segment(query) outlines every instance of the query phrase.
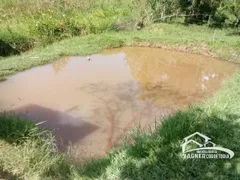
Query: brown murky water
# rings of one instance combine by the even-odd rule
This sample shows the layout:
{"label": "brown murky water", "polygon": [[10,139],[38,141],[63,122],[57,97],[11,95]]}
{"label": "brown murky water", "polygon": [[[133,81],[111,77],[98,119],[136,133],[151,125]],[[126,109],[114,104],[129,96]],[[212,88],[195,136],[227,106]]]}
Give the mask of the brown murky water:
{"label": "brown murky water", "polygon": [[139,123],[143,128],[154,123],[156,117],[161,117],[177,110],[183,108],[196,101],[201,101],[204,97],[212,95],[222,84],[223,80],[234,72],[236,65],[211,58],[196,55],[151,48],[126,47],[112,50],[107,50],[100,54],[92,55],[90,61],[85,57],[65,57],[58,61],[52,64],[34,68],[10,77],[4,82],[0,83],[0,109],[17,113],[30,119],[36,122],[43,122],[41,126],[53,130],[59,145],[62,147],[72,146],[71,155],[87,158],[91,156],[98,156],[109,150],[113,145],[117,143],[125,132]]}

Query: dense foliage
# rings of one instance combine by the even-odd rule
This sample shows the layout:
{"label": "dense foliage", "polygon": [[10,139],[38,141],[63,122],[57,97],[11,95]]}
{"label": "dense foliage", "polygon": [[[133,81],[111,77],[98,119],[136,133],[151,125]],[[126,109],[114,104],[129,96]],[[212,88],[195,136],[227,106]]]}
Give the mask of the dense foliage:
{"label": "dense foliage", "polygon": [[240,27],[240,0],[148,0],[150,6],[152,11],[154,21],[168,21],[174,18],[183,17],[185,23],[199,23],[197,24],[207,23],[212,26],[223,26]]}
{"label": "dense foliage", "polygon": [[[0,40],[13,48],[17,52],[23,52],[36,47],[40,47],[65,38],[76,36],[81,36],[89,34],[97,34],[109,31],[116,31],[135,28],[136,23],[142,20],[145,26],[155,22],[170,22],[168,23],[180,22],[184,24],[208,24],[209,27],[226,27],[237,28],[237,34],[239,34],[240,18],[240,0],[129,0],[89,0],[91,1],[80,0],[76,1],[72,0],[58,0],[54,1],[48,0],[41,1],[35,0],[0,0]],[[6,47],[0,55],[0,56],[13,55],[12,51],[8,52]]]}

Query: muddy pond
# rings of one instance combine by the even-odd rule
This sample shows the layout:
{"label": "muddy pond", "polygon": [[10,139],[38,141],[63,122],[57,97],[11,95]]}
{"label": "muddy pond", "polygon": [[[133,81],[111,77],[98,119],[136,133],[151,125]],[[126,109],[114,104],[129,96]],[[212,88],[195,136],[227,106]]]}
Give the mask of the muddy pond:
{"label": "muddy pond", "polygon": [[80,158],[86,158],[102,155],[118,143],[126,132],[137,125],[141,125],[142,128],[146,128],[154,124],[155,120],[160,122],[162,117],[188,106],[193,103],[200,102],[205,98],[213,95],[222,85],[225,80],[233,73],[236,68],[235,64],[197,55],[183,53],[154,48],[132,47],[125,47],[110,50],[106,50],[99,54],[91,55],[90,60],[86,57],[64,57],[52,64],[36,67],[9,77],[4,82],[0,83],[0,111],[6,111],[13,112],[22,116],[35,122],[42,122],[40,126],[52,130],[56,138],[60,149],[65,151],[71,149],[69,152],[73,157]]}

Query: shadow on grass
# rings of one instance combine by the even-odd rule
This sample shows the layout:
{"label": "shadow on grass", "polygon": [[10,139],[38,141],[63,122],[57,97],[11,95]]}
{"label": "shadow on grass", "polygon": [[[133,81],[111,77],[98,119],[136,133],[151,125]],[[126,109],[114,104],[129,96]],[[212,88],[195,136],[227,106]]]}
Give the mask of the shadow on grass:
{"label": "shadow on grass", "polygon": [[71,178],[72,174],[72,167],[73,169],[71,162],[67,160],[64,156],[59,156],[55,162],[50,165],[42,172],[40,180],[41,179],[56,179],[58,180],[63,179],[61,180],[69,179],[73,179]]}
{"label": "shadow on grass", "polygon": [[[134,179],[214,179],[236,179],[240,178],[239,160],[240,150],[239,142],[240,136],[240,124],[236,122],[240,117],[233,114],[223,114],[219,112],[209,115],[205,114],[201,109],[192,109],[185,112],[180,112],[166,121],[161,126],[157,128],[155,134],[144,139],[139,138],[134,146],[127,150],[128,156],[138,159],[138,163],[129,162],[122,167],[121,178]],[[181,143],[183,138],[198,131],[208,136],[217,144],[230,149],[235,153],[234,159],[183,159],[181,151]]]}
{"label": "shadow on grass", "polygon": [[[79,172],[90,178],[104,177],[109,175],[103,174],[106,172],[114,174],[114,169],[120,169],[119,179],[240,179],[240,142],[240,124],[239,122],[240,116],[233,114],[229,114],[221,112],[216,112],[208,114],[203,110],[199,108],[191,108],[188,110],[183,112],[179,112],[166,120],[161,125],[157,126],[155,134],[135,135],[135,144],[126,146],[122,150],[126,152],[125,159],[118,158],[118,153],[109,156],[108,163],[102,164],[100,170],[94,162],[90,165],[86,166],[89,168],[84,172]],[[231,159],[184,159],[181,150],[181,144],[184,138],[196,132],[199,132],[210,137],[211,141],[221,146],[232,150],[236,155]],[[114,160],[119,162],[113,164]],[[94,174],[90,173],[94,170]]]}
{"label": "shadow on grass", "polygon": [[230,32],[226,35],[229,36],[240,36],[240,30],[236,30],[234,31]]}
{"label": "shadow on grass", "polygon": [[4,41],[0,39],[0,56],[7,57],[5,56],[15,55],[19,55],[20,53],[19,51],[15,49],[5,42]]}
{"label": "shadow on grass", "polygon": [[112,156],[108,155],[105,157],[101,158],[97,160],[93,160],[85,163],[79,170],[79,174],[85,176],[83,177],[93,178],[97,178],[103,174],[106,170],[107,167],[111,165]]}
{"label": "shadow on grass", "polygon": [[[75,168],[80,176],[85,178],[108,179],[115,177],[119,179],[192,179],[240,179],[240,148],[239,144],[240,134],[240,116],[235,114],[229,114],[226,112],[208,112],[204,109],[198,108],[192,108],[183,112],[179,112],[165,120],[162,124],[157,126],[155,133],[146,133],[144,134],[139,131],[132,136],[135,142],[133,145],[128,144],[111,152],[105,157],[87,163],[78,169],[76,165]],[[181,144],[184,138],[195,132],[199,132],[210,137],[212,142],[232,150],[236,155],[231,159],[184,159],[181,150]],[[0,139],[5,139],[9,142],[23,142],[25,137],[36,138],[33,134],[32,129],[32,124],[17,118],[10,118],[7,125],[3,117],[0,114]],[[41,177],[45,179],[50,177],[56,179],[69,179],[72,175],[72,164],[64,159],[62,156],[54,157],[52,154],[46,161],[46,165],[41,173]],[[40,160],[44,157],[44,152],[39,152],[36,158]],[[31,166],[36,166],[37,162],[32,162]],[[16,131],[20,126],[23,131]],[[5,176],[12,175],[7,173]]]}
{"label": "shadow on grass", "polygon": [[0,168],[0,179],[2,180],[6,180],[4,179],[9,180],[15,180],[18,178],[11,173],[4,171]]}

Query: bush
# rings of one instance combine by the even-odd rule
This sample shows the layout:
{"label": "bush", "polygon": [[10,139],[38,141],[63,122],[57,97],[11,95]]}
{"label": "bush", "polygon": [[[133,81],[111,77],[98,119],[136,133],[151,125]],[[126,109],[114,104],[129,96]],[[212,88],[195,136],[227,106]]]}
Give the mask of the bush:
{"label": "bush", "polygon": [[124,17],[124,9],[116,8],[113,6],[109,6],[107,7],[99,7],[92,9],[90,13],[84,12],[80,12],[76,10],[71,11],[67,9],[63,11],[48,10],[39,14],[34,18],[35,20],[34,26],[31,28],[33,32],[41,37],[41,38],[46,37],[51,40],[58,40],[69,37],[81,35],[86,34],[92,34],[101,33],[109,30],[113,30],[114,25],[118,18]]}
{"label": "bush", "polygon": [[206,23],[219,26],[235,27],[239,27],[240,21],[240,1],[238,0],[190,0],[192,1],[186,0],[168,0],[170,1],[162,0],[148,0],[148,3],[151,8],[152,13],[155,21],[168,21],[172,18],[181,16],[185,18],[185,23],[192,23],[201,24]]}
{"label": "bush", "polygon": [[[30,49],[34,46],[34,39],[30,37],[25,35],[22,33],[8,27],[9,28],[1,28],[0,31],[0,39],[3,45],[4,44],[6,45],[10,48],[6,48],[10,50],[11,48],[17,52],[22,52],[26,51]],[[10,54],[12,54],[11,52]],[[14,54],[16,54],[15,52]]]}
{"label": "bush", "polygon": [[35,46],[44,45],[66,38],[88,34],[93,34],[100,33],[111,30],[116,30],[118,29],[114,26],[118,20],[122,20],[129,19],[131,12],[130,2],[123,0],[115,1],[111,0],[91,1],[79,1],[77,2],[73,0],[49,1],[26,0],[22,1],[13,0],[9,1],[3,1],[0,7],[0,30],[0,39],[11,46],[15,49],[21,52],[29,49]]}
{"label": "bush", "polygon": [[224,24],[226,26],[235,27],[239,27],[240,25],[240,1],[236,0],[224,0],[219,8],[218,8],[216,16],[220,19],[221,19],[222,24]]}

